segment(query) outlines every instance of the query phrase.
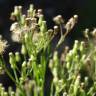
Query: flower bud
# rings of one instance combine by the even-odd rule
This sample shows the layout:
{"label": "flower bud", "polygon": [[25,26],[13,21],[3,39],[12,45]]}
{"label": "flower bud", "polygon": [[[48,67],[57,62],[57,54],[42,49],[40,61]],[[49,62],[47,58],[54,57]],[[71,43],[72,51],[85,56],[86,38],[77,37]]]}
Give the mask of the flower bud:
{"label": "flower bud", "polygon": [[86,55],[84,53],[81,58],[81,62],[84,62],[85,64]]}
{"label": "flower bud", "polygon": [[29,13],[29,17],[33,17],[34,8],[33,4],[30,4],[29,11],[28,9]]}
{"label": "flower bud", "polygon": [[82,86],[80,86],[83,90],[85,86],[85,83],[83,81],[80,85]]}
{"label": "flower bud", "polygon": [[15,6],[14,9],[14,15],[17,16],[19,15],[19,10],[18,6]]}
{"label": "flower bud", "polygon": [[38,18],[41,14],[42,16],[43,11],[42,13],[42,9],[38,9],[37,12],[37,16]]}
{"label": "flower bud", "polygon": [[61,15],[59,15],[57,16],[52,20],[57,24],[61,24],[64,23],[64,20]]}
{"label": "flower bud", "polygon": [[77,23],[78,17],[79,16],[75,15],[73,17],[69,19],[65,26],[65,28],[67,31],[67,32],[71,31],[75,24]]}
{"label": "flower bud", "polygon": [[78,15],[74,15],[73,17],[75,22],[76,24],[78,20]]}
{"label": "flower bud", "polygon": [[23,84],[25,80],[23,77],[20,77],[20,84]]}
{"label": "flower bud", "polygon": [[14,21],[15,21],[16,17],[13,11],[11,14],[11,15],[10,19]]}
{"label": "flower bud", "polygon": [[22,68],[25,68],[27,64],[25,61],[24,61],[22,65]]}
{"label": "flower bud", "polygon": [[86,42],[82,41],[79,48],[80,48],[80,51],[83,52],[84,51],[84,47],[85,43]]}
{"label": "flower bud", "polygon": [[15,92],[12,91],[11,94],[11,96],[15,96]]}
{"label": "flower bud", "polygon": [[19,14],[22,13],[22,6],[18,6]]}
{"label": "flower bud", "polygon": [[73,54],[76,54],[79,47],[79,41],[77,40],[75,40],[73,48]]}
{"label": "flower bud", "polygon": [[58,26],[54,26],[54,34],[56,35],[57,34],[59,30]]}
{"label": "flower bud", "polygon": [[33,55],[31,55],[31,60],[34,61],[36,60],[36,57]]}
{"label": "flower bud", "polygon": [[25,55],[27,54],[27,50],[24,44],[22,44],[21,51],[22,54]]}
{"label": "flower bud", "polygon": [[93,37],[96,37],[96,28],[91,32],[93,33],[91,33]]}
{"label": "flower bud", "polygon": [[53,66],[53,61],[52,58],[49,62],[49,68],[52,69],[54,65]]}
{"label": "flower bud", "polygon": [[26,76],[26,74],[27,64],[25,60],[22,65],[22,78],[25,78]]}
{"label": "flower bud", "polygon": [[77,96],[79,85],[80,87],[80,77],[81,79],[80,75],[78,75],[75,81],[74,86],[74,96]]}
{"label": "flower bud", "polygon": [[5,88],[3,86],[1,89],[1,96],[4,96]]}
{"label": "flower bud", "polygon": [[26,15],[22,15],[21,22],[22,25],[25,25],[26,20],[24,19],[26,19]]}
{"label": "flower bud", "polygon": [[31,68],[32,66],[32,59],[30,58],[27,64],[28,68]]}
{"label": "flower bud", "polygon": [[46,21],[42,21],[42,25],[40,27],[40,32],[45,33],[43,32],[47,32],[47,28]]}
{"label": "flower bud", "polygon": [[77,50],[78,46],[78,42],[79,44],[78,40],[75,40],[74,46],[73,49],[76,48]]}
{"label": "flower bud", "polygon": [[71,65],[70,62],[67,62],[66,64],[66,68],[69,69],[70,69]]}
{"label": "flower bud", "polygon": [[71,49],[68,54],[67,52],[66,59],[67,60],[65,61],[70,62],[71,58],[72,60],[73,55],[73,51]]}
{"label": "flower bud", "polygon": [[58,77],[57,76],[53,78],[53,83],[56,84],[57,84],[58,80]]}
{"label": "flower bud", "polygon": [[28,41],[28,37],[29,39],[28,34],[26,34],[24,35],[25,43],[29,42]]}
{"label": "flower bud", "polygon": [[18,52],[15,53],[15,58],[18,63],[21,59],[20,54],[19,52]]}
{"label": "flower bud", "polygon": [[84,79],[84,83],[87,88],[88,85],[88,77],[85,77]]}
{"label": "flower bud", "polygon": [[9,54],[9,63],[11,64],[11,68],[15,68],[16,61],[15,60],[14,54],[11,52]]}
{"label": "flower bud", "polygon": [[84,32],[84,36],[88,39],[89,38],[88,33],[89,33],[89,29],[87,27]]}
{"label": "flower bud", "polygon": [[6,92],[4,92],[4,96],[8,96],[8,93]]}
{"label": "flower bud", "polygon": [[42,21],[44,21],[44,15],[40,14],[42,15],[39,15],[38,25],[41,27],[42,25]]}
{"label": "flower bud", "polygon": [[56,61],[58,58],[58,53],[59,52],[55,51],[53,57],[53,61]]}
{"label": "flower bud", "polygon": [[51,38],[54,34],[53,30],[51,29],[49,29],[48,32],[48,37]]}
{"label": "flower bud", "polygon": [[10,85],[8,88],[8,92],[9,96],[10,96],[12,91],[12,87]]}
{"label": "flower bud", "polygon": [[65,93],[64,91],[63,96],[68,96],[66,91]]}

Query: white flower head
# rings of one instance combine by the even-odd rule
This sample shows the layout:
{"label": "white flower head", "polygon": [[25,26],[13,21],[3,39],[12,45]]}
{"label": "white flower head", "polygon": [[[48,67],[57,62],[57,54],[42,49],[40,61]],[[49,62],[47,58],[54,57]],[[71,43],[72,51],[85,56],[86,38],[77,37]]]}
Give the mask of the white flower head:
{"label": "white flower head", "polygon": [[5,50],[5,49],[8,45],[7,46],[7,41],[3,40],[0,38],[0,55],[2,55]]}

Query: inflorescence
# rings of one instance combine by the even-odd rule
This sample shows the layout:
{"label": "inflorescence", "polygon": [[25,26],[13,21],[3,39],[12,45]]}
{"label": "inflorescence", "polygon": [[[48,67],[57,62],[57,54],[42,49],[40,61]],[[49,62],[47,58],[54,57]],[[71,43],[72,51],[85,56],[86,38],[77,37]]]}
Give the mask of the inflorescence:
{"label": "inflorescence", "polygon": [[[53,21],[57,24],[52,28],[54,29],[48,29],[47,26],[42,10],[42,9],[35,10],[33,5],[31,4],[28,10],[26,15],[22,13],[22,6],[15,6],[14,11],[11,15],[11,20],[15,21],[11,26],[10,30],[12,33],[12,40],[16,42],[21,43],[21,52],[10,52],[9,54],[9,58],[10,68],[11,68],[13,73],[12,74],[8,68],[7,69],[6,63],[3,57],[3,52],[4,52],[7,45],[6,41],[4,40],[0,37],[0,72],[1,74],[4,70],[12,80],[16,86],[16,90],[13,90],[10,86],[6,92],[5,89],[1,83],[0,86],[0,96],[95,96],[96,94],[96,45],[95,47],[96,41],[96,29],[94,29],[91,33],[88,28],[84,31],[85,39],[86,40],[81,41],[75,40],[72,50],[71,48],[70,51],[68,46],[65,46],[64,52],[60,55],[59,56],[57,48],[64,42],[65,38],[70,31],[71,33],[71,31],[77,22],[78,20],[78,15],[75,15],[68,20],[68,22],[65,22],[65,21],[61,15],[59,15],[53,18]],[[44,94],[45,86],[46,77],[46,73],[48,69],[49,68],[51,72],[53,77],[50,84],[50,88],[45,90],[48,90],[48,95]],[[51,50],[52,46],[50,44],[58,32],[60,32],[60,36],[61,36],[55,47],[56,47],[53,53]],[[93,39],[91,39],[89,34],[90,32],[92,37],[93,35]]]}

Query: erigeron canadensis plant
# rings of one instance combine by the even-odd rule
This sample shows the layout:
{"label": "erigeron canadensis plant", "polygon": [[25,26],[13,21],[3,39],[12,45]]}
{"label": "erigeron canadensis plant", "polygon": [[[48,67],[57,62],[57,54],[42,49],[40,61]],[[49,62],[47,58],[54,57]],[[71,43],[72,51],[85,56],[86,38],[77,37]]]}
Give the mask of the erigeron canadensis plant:
{"label": "erigeron canadensis plant", "polygon": [[[46,21],[45,21],[43,13],[41,9],[37,10],[35,10],[33,5],[31,4],[28,10],[27,9],[27,13],[25,16],[22,12],[22,6],[15,6],[14,11],[11,15],[11,19],[16,22],[14,22],[11,27],[10,30],[12,33],[12,39],[13,41],[21,43],[21,52],[10,52],[9,55],[9,60],[10,66],[13,71],[14,77],[8,69],[4,61],[3,54],[4,51],[7,46],[6,42],[0,38],[0,71],[2,71],[1,69],[5,70],[5,71],[11,79],[12,79],[16,86],[16,90],[14,91],[10,86],[7,92],[6,93],[5,89],[1,83],[0,86],[0,96],[47,96],[47,94],[44,95],[45,82],[46,78],[45,79],[46,71],[47,67],[49,67],[53,77],[52,81],[50,85],[50,90],[48,96],[95,96],[96,90],[96,58],[96,48],[95,44],[96,34],[96,29],[95,29],[91,32],[94,37],[91,41],[89,37],[89,30],[87,29],[83,32],[85,32],[86,41],[81,41],[75,40],[73,47],[70,51],[68,47],[65,47],[64,51],[61,56],[62,57],[59,57],[57,49],[64,42],[65,38],[70,31],[71,33],[71,31],[77,22],[79,16],[75,15],[68,20],[68,22],[65,22],[62,16],[60,15],[57,16],[53,19],[57,25],[52,29],[47,29]],[[59,31],[61,36],[57,44],[55,50],[52,54],[51,50],[51,44],[50,44],[52,40]],[[20,64],[21,68],[18,67],[18,64]],[[18,76],[18,72],[19,74],[21,76]],[[87,41],[87,46],[86,44]]]}

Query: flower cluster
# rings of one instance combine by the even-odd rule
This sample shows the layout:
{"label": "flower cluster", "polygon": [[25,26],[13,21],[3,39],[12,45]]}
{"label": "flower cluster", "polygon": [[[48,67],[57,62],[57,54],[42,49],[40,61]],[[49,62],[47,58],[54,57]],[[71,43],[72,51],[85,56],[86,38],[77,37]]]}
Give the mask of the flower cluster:
{"label": "flower cluster", "polygon": [[2,41],[2,36],[0,36],[0,55],[2,55],[5,50],[5,49],[7,46],[7,41],[3,40]]}
{"label": "flower cluster", "polygon": [[[74,44],[72,49],[71,49],[67,46],[66,48],[66,45],[64,51],[62,54],[58,54],[58,50],[57,50],[64,41],[66,36],[73,28],[77,22],[79,16],[75,15],[69,19],[66,23],[61,15],[56,16],[53,20],[57,25],[54,26],[53,29],[48,29],[47,26],[44,16],[41,9],[37,10],[35,10],[33,5],[31,4],[28,10],[27,9],[27,13],[25,16],[22,12],[22,6],[17,6],[14,8],[14,12],[12,12],[11,17],[12,20],[15,20],[10,29],[12,33],[12,39],[16,42],[20,42],[21,44],[21,51],[19,52],[9,52],[9,59],[10,67],[12,70],[12,72],[7,68],[6,63],[2,55],[7,45],[6,41],[2,40],[1,36],[0,39],[0,71],[1,73],[2,69],[5,71],[12,80],[16,86],[16,90],[13,91],[11,87],[8,88],[8,91],[5,91],[5,89],[1,83],[0,85],[0,96],[95,96],[96,94],[96,45],[95,47],[96,41],[96,29],[89,33],[89,29],[86,29],[84,32],[86,39],[82,41],[75,40]],[[51,49],[52,48],[51,43],[55,36],[59,31],[61,36],[55,47],[53,53]],[[47,71],[49,68],[53,78],[48,78],[51,79],[50,84],[46,77],[47,75]],[[47,81],[51,88],[47,88],[46,90],[48,94],[45,94],[46,83]],[[93,36],[93,39],[90,39],[90,35]]]}
{"label": "flower cluster", "polygon": [[[61,37],[59,41],[58,42],[57,47],[62,44],[66,36],[70,31],[71,33],[71,31],[77,22],[78,20],[78,15],[75,15],[69,19],[67,23],[65,23],[63,17],[60,15],[57,16],[53,18],[55,19],[53,19],[55,23],[59,25],[60,27]],[[65,30],[64,31],[64,29],[65,29]]]}

